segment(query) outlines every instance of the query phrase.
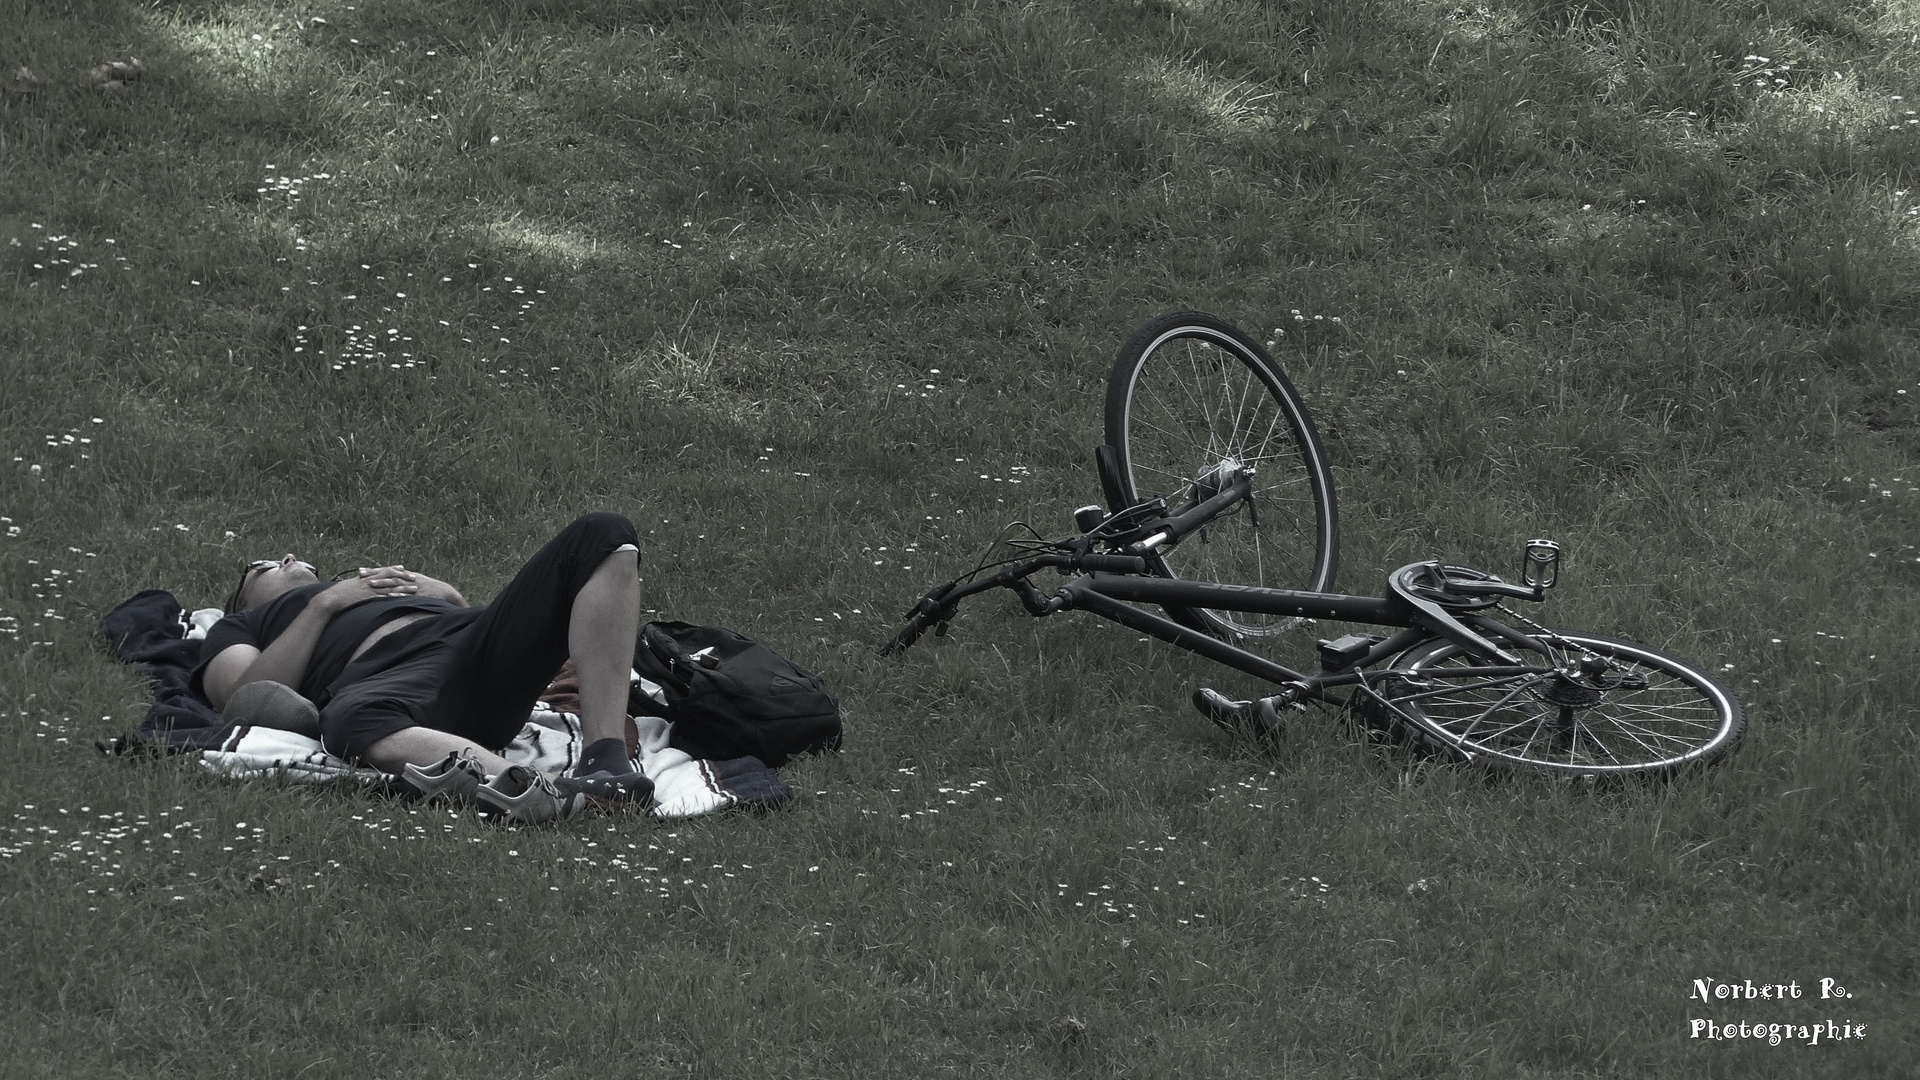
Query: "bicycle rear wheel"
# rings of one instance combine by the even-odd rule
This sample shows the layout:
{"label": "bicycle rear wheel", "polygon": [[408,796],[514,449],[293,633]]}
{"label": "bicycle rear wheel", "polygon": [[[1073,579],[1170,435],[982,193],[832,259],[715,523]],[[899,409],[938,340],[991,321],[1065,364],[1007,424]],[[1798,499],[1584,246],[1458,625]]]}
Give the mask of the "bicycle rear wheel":
{"label": "bicycle rear wheel", "polygon": [[1415,646],[1395,659],[1367,702],[1423,749],[1495,767],[1536,769],[1567,775],[1657,775],[1718,759],[1743,735],[1746,726],[1743,705],[1712,677],[1684,662],[1640,644],[1595,634],[1550,630],[1536,635],[1546,653],[1521,652],[1524,657],[1554,664],[1558,672],[1500,676],[1472,672],[1504,663],[1470,653],[1450,640],[1435,638]]}
{"label": "bicycle rear wheel", "polygon": [[[1104,436],[1117,457],[1120,509],[1157,496],[1177,504],[1199,479],[1225,464],[1249,468],[1254,479],[1251,499],[1149,565],[1160,576],[1304,591],[1329,591],[1338,563],[1338,538],[1334,490],[1326,456],[1304,404],[1278,365],[1248,336],[1214,316],[1187,310],[1160,316],[1138,330],[1121,349],[1108,384]],[[1294,626],[1299,620],[1286,616],[1168,607],[1171,618],[1221,636],[1266,636]]]}

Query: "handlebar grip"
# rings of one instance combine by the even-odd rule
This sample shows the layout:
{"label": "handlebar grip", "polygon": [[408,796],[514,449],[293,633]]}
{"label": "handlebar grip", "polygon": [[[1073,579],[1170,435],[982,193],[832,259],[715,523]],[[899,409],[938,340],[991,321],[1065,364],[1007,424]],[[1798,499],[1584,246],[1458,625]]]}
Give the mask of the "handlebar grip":
{"label": "handlebar grip", "polygon": [[1143,575],[1148,572],[1146,559],[1138,556],[1087,554],[1079,559],[1080,567],[1088,571]]}
{"label": "handlebar grip", "polygon": [[949,582],[935,588],[922,597],[907,614],[907,622],[892,641],[881,648],[880,655],[889,657],[901,655],[924,634],[926,630],[953,616],[953,607],[941,604],[955,589],[959,582]]}
{"label": "handlebar grip", "polygon": [[909,620],[908,624],[900,630],[894,638],[880,649],[879,654],[883,657],[894,657],[902,654],[923,635],[928,626],[916,617]]}

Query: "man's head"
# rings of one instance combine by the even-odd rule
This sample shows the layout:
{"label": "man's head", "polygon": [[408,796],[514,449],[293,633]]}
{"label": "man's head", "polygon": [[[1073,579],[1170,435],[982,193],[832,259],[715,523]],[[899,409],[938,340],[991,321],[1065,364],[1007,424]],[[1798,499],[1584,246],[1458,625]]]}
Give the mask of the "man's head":
{"label": "man's head", "polygon": [[265,559],[253,561],[244,569],[239,582],[224,604],[223,608],[228,614],[240,612],[275,598],[296,588],[317,582],[318,578],[313,566],[297,559],[291,552],[277,560]]}

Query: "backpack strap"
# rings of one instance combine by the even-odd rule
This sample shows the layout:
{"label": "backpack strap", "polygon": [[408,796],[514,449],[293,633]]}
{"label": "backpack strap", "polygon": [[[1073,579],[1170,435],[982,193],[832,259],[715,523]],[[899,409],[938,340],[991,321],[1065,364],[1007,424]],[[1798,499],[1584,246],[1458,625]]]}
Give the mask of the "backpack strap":
{"label": "backpack strap", "polygon": [[703,650],[698,654],[690,652],[655,623],[649,622],[641,628],[640,641],[665,668],[667,676],[681,693],[688,693],[691,685],[690,673],[696,667],[710,669],[718,667],[718,659],[708,650]]}

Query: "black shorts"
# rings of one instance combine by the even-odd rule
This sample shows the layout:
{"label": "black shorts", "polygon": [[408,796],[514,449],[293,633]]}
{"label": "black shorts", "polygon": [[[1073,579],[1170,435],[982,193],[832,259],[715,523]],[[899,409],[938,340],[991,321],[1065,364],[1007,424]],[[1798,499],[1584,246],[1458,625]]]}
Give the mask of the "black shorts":
{"label": "black shorts", "polygon": [[637,533],[629,520],[620,514],[600,512],[579,517],[537,552],[493,601],[482,608],[461,609],[414,622],[379,640],[333,682],[319,712],[323,747],[330,753],[353,762],[375,743],[408,727],[423,726],[459,735],[497,752],[520,733],[534,704],[569,656],[568,631],[575,596],[608,556],[623,546],[637,547]]}

